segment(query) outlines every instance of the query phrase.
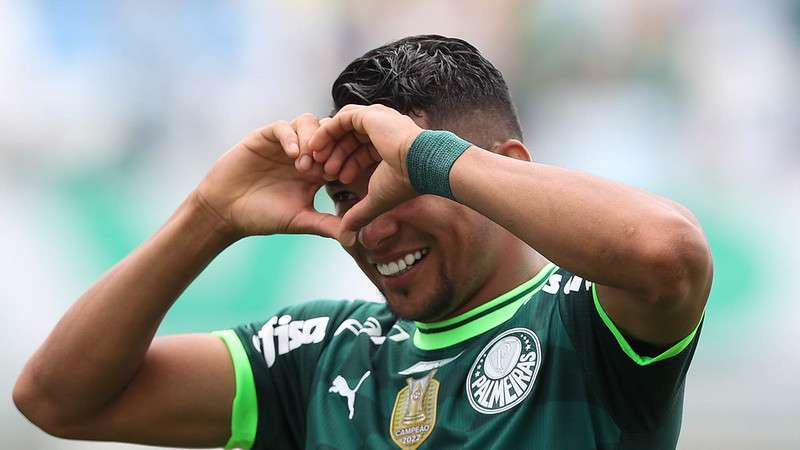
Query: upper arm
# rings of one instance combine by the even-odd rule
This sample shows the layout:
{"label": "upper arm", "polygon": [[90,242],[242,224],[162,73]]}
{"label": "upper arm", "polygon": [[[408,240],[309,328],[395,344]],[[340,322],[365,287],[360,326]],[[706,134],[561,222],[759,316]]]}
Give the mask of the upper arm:
{"label": "upper arm", "polygon": [[601,284],[596,285],[597,296],[602,309],[619,330],[628,336],[650,344],[665,346],[683,339],[697,326],[702,316],[710,292],[713,276],[713,263],[708,245],[696,219],[684,209],[680,214],[688,214],[684,231],[675,233],[667,245],[662,243],[642,252],[641,266],[637,268],[639,279],[630,281],[633,288],[621,286],[614,287]]}
{"label": "upper arm", "polygon": [[226,443],[230,434],[231,413],[235,390],[234,372],[230,354],[222,340],[212,334],[191,334],[156,338],[151,345],[141,366],[128,386],[100,412],[76,425],[67,427],[58,434],[83,439],[121,441],[153,445],[222,447]]}

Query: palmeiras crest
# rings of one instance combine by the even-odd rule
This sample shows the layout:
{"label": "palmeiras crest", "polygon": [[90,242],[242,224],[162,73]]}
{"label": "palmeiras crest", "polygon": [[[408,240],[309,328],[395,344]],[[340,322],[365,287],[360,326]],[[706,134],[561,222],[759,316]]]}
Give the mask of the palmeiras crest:
{"label": "palmeiras crest", "polygon": [[474,362],[468,374],[465,387],[468,400],[473,409],[484,414],[496,414],[509,410],[523,401],[532,391],[541,363],[541,348],[539,340],[534,332],[526,328],[513,328],[502,333],[485,346]]}

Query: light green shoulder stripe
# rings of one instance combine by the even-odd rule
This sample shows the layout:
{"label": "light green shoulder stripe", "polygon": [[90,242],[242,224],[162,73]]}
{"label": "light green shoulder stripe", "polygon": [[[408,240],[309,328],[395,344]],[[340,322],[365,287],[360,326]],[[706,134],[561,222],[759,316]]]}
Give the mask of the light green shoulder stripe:
{"label": "light green shoulder stripe", "polygon": [[690,334],[660,354],[654,357],[648,356],[641,356],[636,353],[606,313],[599,301],[595,283],[592,284],[592,291],[595,307],[602,320],[611,332],[625,354],[629,356],[638,366],[646,366],[669,358],[679,354],[691,343],[694,338],[702,320],[702,315],[700,321]]}
{"label": "light green shoulder stripe", "polygon": [[239,338],[233,330],[224,330],[211,333],[221,338],[226,345],[230,353],[234,367],[235,379],[235,396],[233,401],[231,419],[231,433],[230,438],[224,449],[240,449],[249,450],[252,446],[255,439],[258,419],[258,410],[255,384],[250,363],[245,350]]}

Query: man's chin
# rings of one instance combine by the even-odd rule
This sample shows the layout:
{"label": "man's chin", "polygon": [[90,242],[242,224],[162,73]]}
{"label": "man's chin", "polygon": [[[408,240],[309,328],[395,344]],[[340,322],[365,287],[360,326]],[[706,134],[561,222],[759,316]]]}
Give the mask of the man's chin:
{"label": "man's chin", "polygon": [[397,317],[401,319],[408,320],[418,321],[421,314],[421,309],[414,303],[415,299],[410,298],[406,295],[402,295],[397,293],[389,293],[383,292],[386,303],[390,311]]}
{"label": "man's chin", "polygon": [[400,319],[422,322],[434,322],[442,320],[454,311],[458,304],[455,293],[454,285],[447,276],[442,276],[434,283],[417,283],[413,286],[405,286],[397,288],[387,288],[380,283],[375,283],[383,296],[391,312]]}
{"label": "man's chin", "polygon": [[389,309],[397,318],[405,320],[424,322],[429,321],[425,312],[407,305],[399,305],[390,300],[387,299],[387,305]]}
{"label": "man's chin", "polygon": [[443,319],[450,312],[449,298],[444,298],[437,296],[427,297],[429,298],[408,296],[394,294],[384,295],[388,308],[398,318],[411,321],[424,322],[435,322]]}

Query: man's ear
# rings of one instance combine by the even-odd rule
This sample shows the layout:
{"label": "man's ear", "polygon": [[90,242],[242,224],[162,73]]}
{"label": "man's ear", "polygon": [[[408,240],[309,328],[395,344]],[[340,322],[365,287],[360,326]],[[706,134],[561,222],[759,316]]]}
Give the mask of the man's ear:
{"label": "man's ear", "polygon": [[532,161],[532,157],[531,154],[522,142],[516,139],[509,139],[501,143],[495,145],[492,150],[493,152],[501,155],[528,162]]}

